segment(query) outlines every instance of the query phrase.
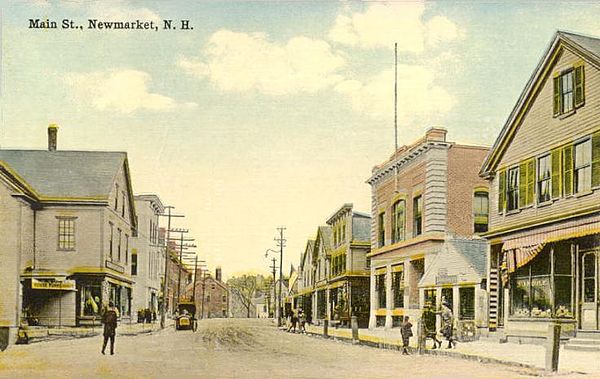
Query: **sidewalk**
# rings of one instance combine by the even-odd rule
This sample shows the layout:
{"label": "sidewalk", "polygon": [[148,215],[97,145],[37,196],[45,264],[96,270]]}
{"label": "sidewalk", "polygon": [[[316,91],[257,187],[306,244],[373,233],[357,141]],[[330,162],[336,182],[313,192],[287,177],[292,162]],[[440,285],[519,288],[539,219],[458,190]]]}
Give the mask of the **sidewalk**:
{"label": "sidewalk", "polygon": [[[485,362],[507,364],[516,366],[531,367],[545,369],[545,347],[541,345],[509,343],[502,343],[489,339],[482,339],[472,342],[457,343],[457,347],[453,349],[446,349],[447,344],[445,340],[442,349],[433,350],[429,347],[426,351],[427,354],[451,356]],[[561,346],[559,358],[559,371],[564,371],[591,374],[600,377],[600,357],[597,352],[587,352],[571,350],[566,350]],[[359,339],[361,343],[382,348],[399,349],[402,343],[399,329],[388,330],[378,329],[371,330],[367,329],[359,329]],[[338,329],[329,327],[328,332],[329,336],[336,339],[351,340],[352,336],[351,329]],[[306,325],[307,334],[323,335],[323,326]],[[412,337],[410,346],[416,351],[417,347],[417,337]],[[428,341],[428,346],[431,346],[431,341]]]}
{"label": "sidewalk", "polygon": [[[29,344],[38,342],[72,338],[81,338],[97,336],[102,334],[103,330],[102,324],[91,326],[69,327],[26,327],[22,329],[27,334]],[[117,336],[128,336],[154,332],[160,330],[160,322],[148,323],[119,323],[117,329]],[[173,320],[167,318],[165,328],[173,327]]]}

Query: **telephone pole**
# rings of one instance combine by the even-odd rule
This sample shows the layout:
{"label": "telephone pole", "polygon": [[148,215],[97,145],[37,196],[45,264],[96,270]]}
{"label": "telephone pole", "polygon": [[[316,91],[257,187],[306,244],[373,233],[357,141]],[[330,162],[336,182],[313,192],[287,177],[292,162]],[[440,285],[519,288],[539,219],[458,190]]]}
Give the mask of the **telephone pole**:
{"label": "telephone pole", "polygon": [[279,237],[274,239],[277,243],[277,245],[280,249],[279,272],[279,293],[277,309],[278,309],[278,326],[282,326],[282,283],[283,277],[282,273],[283,251],[284,247],[287,240],[284,237],[284,231],[287,229],[283,226],[281,226],[276,229],[279,231]]}
{"label": "telephone pole", "polygon": [[163,297],[161,307],[161,313],[160,324],[162,330],[165,326],[166,316],[166,307],[168,284],[168,270],[170,255],[168,242],[170,238],[171,218],[176,217],[186,217],[183,215],[176,215],[171,213],[171,210],[175,208],[172,206],[164,206],[167,211],[167,215],[163,214],[159,215],[168,218],[167,225],[164,250],[165,254],[165,263],[163,285]]}
{"label": "telephone pole", "polygon": [[[276,258],[272,258],[272,264],[270,267],[272,271],[273,279],[273,285],[272,283],[273,289],[273,302],[275,302],[276,296],[276,284],[275,286],[276,280]],[[275,315],[275,312],[272,314]]]}

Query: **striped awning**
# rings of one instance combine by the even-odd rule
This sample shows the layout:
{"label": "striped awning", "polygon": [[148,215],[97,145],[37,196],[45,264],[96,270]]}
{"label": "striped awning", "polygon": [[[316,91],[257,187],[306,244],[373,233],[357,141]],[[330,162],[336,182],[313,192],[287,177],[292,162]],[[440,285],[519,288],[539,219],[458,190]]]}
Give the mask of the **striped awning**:
{"label": "striped awning", "polygon": [[501,276],[504,283],[508,281],[508,276],[519,268],[527,264],[539,254],[547,244],[573,238],[577,238],[595,234],[600,234],[600,216],[596,216],[591,219],[572,221],[538,229],[535,233],[527,234],[520,234],[503,241],[502,252]]}

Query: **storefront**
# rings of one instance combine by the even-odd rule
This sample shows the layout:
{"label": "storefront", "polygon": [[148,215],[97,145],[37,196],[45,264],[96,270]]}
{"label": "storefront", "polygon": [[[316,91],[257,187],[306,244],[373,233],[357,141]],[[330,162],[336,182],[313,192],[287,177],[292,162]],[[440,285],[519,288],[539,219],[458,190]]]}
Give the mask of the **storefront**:
{"label": "storefront", "polygon": [[505,300],[501,305],[504,317],[503,321],[506,337],[518,339],[535,339],[544,337],[549,323],[558,322],[562,325],[562,337],[573,337],[577,330],[600,330],[600,277],[600,236],[597,222],[582,225],[580,221],[579,225],[575,224],[548,229],[510,239],[506,238],[501,247],[491,250],[501,252],[499,257],[492,255],[492,259],[499,259],[498,264]]}
{"label": "storefront", "polygon": [[118,279],[103,275],[81,275],[74,275],[77,285],[76,312],[78,325],[95,325],[99,323],[103,307],[107,307],[109,302],[112,302],[119,311],[121,320],[128,320],[131,316],[131,293],[132,295],[131,283]]}
{"label": "storefront", "polygon": [[23,290],[22,317],[29,325],[52,326],[75,326],[76,322],[75,313],[76,285],[75,281],[69,279],[65,276],[34,276],[23,279]]}

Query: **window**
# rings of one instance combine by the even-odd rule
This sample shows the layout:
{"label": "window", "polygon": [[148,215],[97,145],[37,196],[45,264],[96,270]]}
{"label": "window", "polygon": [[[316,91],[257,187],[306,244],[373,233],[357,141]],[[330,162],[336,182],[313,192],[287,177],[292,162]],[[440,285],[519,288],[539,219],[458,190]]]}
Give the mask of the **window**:
{"label": "window", "polygon": [[416,236],[422,234],[422,196],[418,196],[414,198],[413,203],[413,235]]}
{"label": "window", "polygon": [[80,291],[80,297],[81,301],[80,308],[80,316],[93,316],[98,315],[101,310],[101,286],[94,284],[82,284]]}
{"label": "window", "polygon": [[515,167],[508,170],[507,187],[507,210],[509,211],[513,210],[518,209],[519,205],[519,167]]}
{"label": "window", "polygon": [[560,86],[561,108],[561,113],[567,113],[573,110],[573,71],[571,70],[564,73],[560,76]]}
{"label": "window", "polygon": [[560,73],[555,73],[553,82],[554,88],[553,112],[555,116],[571,112],[584,104],[585,92],[584,68],[583,64],[580,62],[572,67]]}
{"label": "window", "polygon": [[473,204],[474,226],[474,232],[479,233],[486,232],[488,229],[489,205],[488,200],[488,193],[483,191],[478,191],[474,193]]}
{"label": "window", "polygon": [[543,203],[551,200],[551,185],[552,177],[551,158],[550,154],[538,158],[537,177],[537,199],[538,203]]}
{"label": "window", "polygon": [[58,250],[75,250],[75,218],[58,218]]}
{"label": "window", "polygon": [[137,257],[137,252],[135,249],[132,251],[131,262],[131,275],[137,275],[137,265],[138,261]]}
{"label": "window", "polygon": [[[518,317],[547,318],[551,317],[568,318],[573,318],[572,289],[572,256],[569,244],[556,244],[542,250],[530,263],[516,270],[511,277],[512,305],[511,311],[513,316]],[[554,259],[554,265],[549,264]]]}
{"label": "window", "polygon": [[459,319],[464,320],[475,320],[475,287],[459,287]]}
{"label": "window", "polygon": [[391,267],[393,271],[392,278],[393,300],[395,308],[404,308],[404,276],[403,265]]}
{"label": "window", "polygon": [[117,258],[119,262],[121,259],[121,242],[122,232],[120,228],[118,228],[117,231],[117,239],[118,237],[117,246]]}
{"label": "window", "polygon": [[129,237],[126,233],[125,236],[125,262],[127,265],[128,261],[128,255],[129,241],[128,239]]}
{"label": "window", "polygon": [[376,291],[378,296],[378,307],[381,308],[386,308],[386,293],[385,278],[385,274],[379,274],[375,276]]}
{"label": "window", "polygon": [[226,295],[222,295],[222,301],[223,303],[227,302],[227,296]]}
{"label": "window", "polygon": [[378,219],[378,246],[381,247],[385,245],[385,212],[383,212],[379,214]]}
{"label": "window", "polygon": [[406,204],[404,200],[400,200],[393,204],[392,213],[392,243],[403,241],[405,238],[405,216]]}
{"label": "window", "polygon": [[115,184],[115,195],[114,210],[117,211],[118,207],[118,200],[119,192],[119,188],[118,184]]}
{"label": "window", "polygon": [[113,258],[113,249],[114,231],[114,226],[110,221],[109,224],[109,255],[111,262]]}
{"label": "window", "polygon": [[424,292],[424,306],[429,306],[433,308],[431,309],[437,309],[436,294],[436,289],[425,289]]}
{"label": "window", "polygon": [[121,212],[121,216],[124,217],[125,217],[125,194],[123,191],[122,195],[122,199]]}
{"label": "window", "polygon": [[578,193],[586,192],[591,190],[591,142],[589,139],[574,146],[574,178],[575,192]]}

